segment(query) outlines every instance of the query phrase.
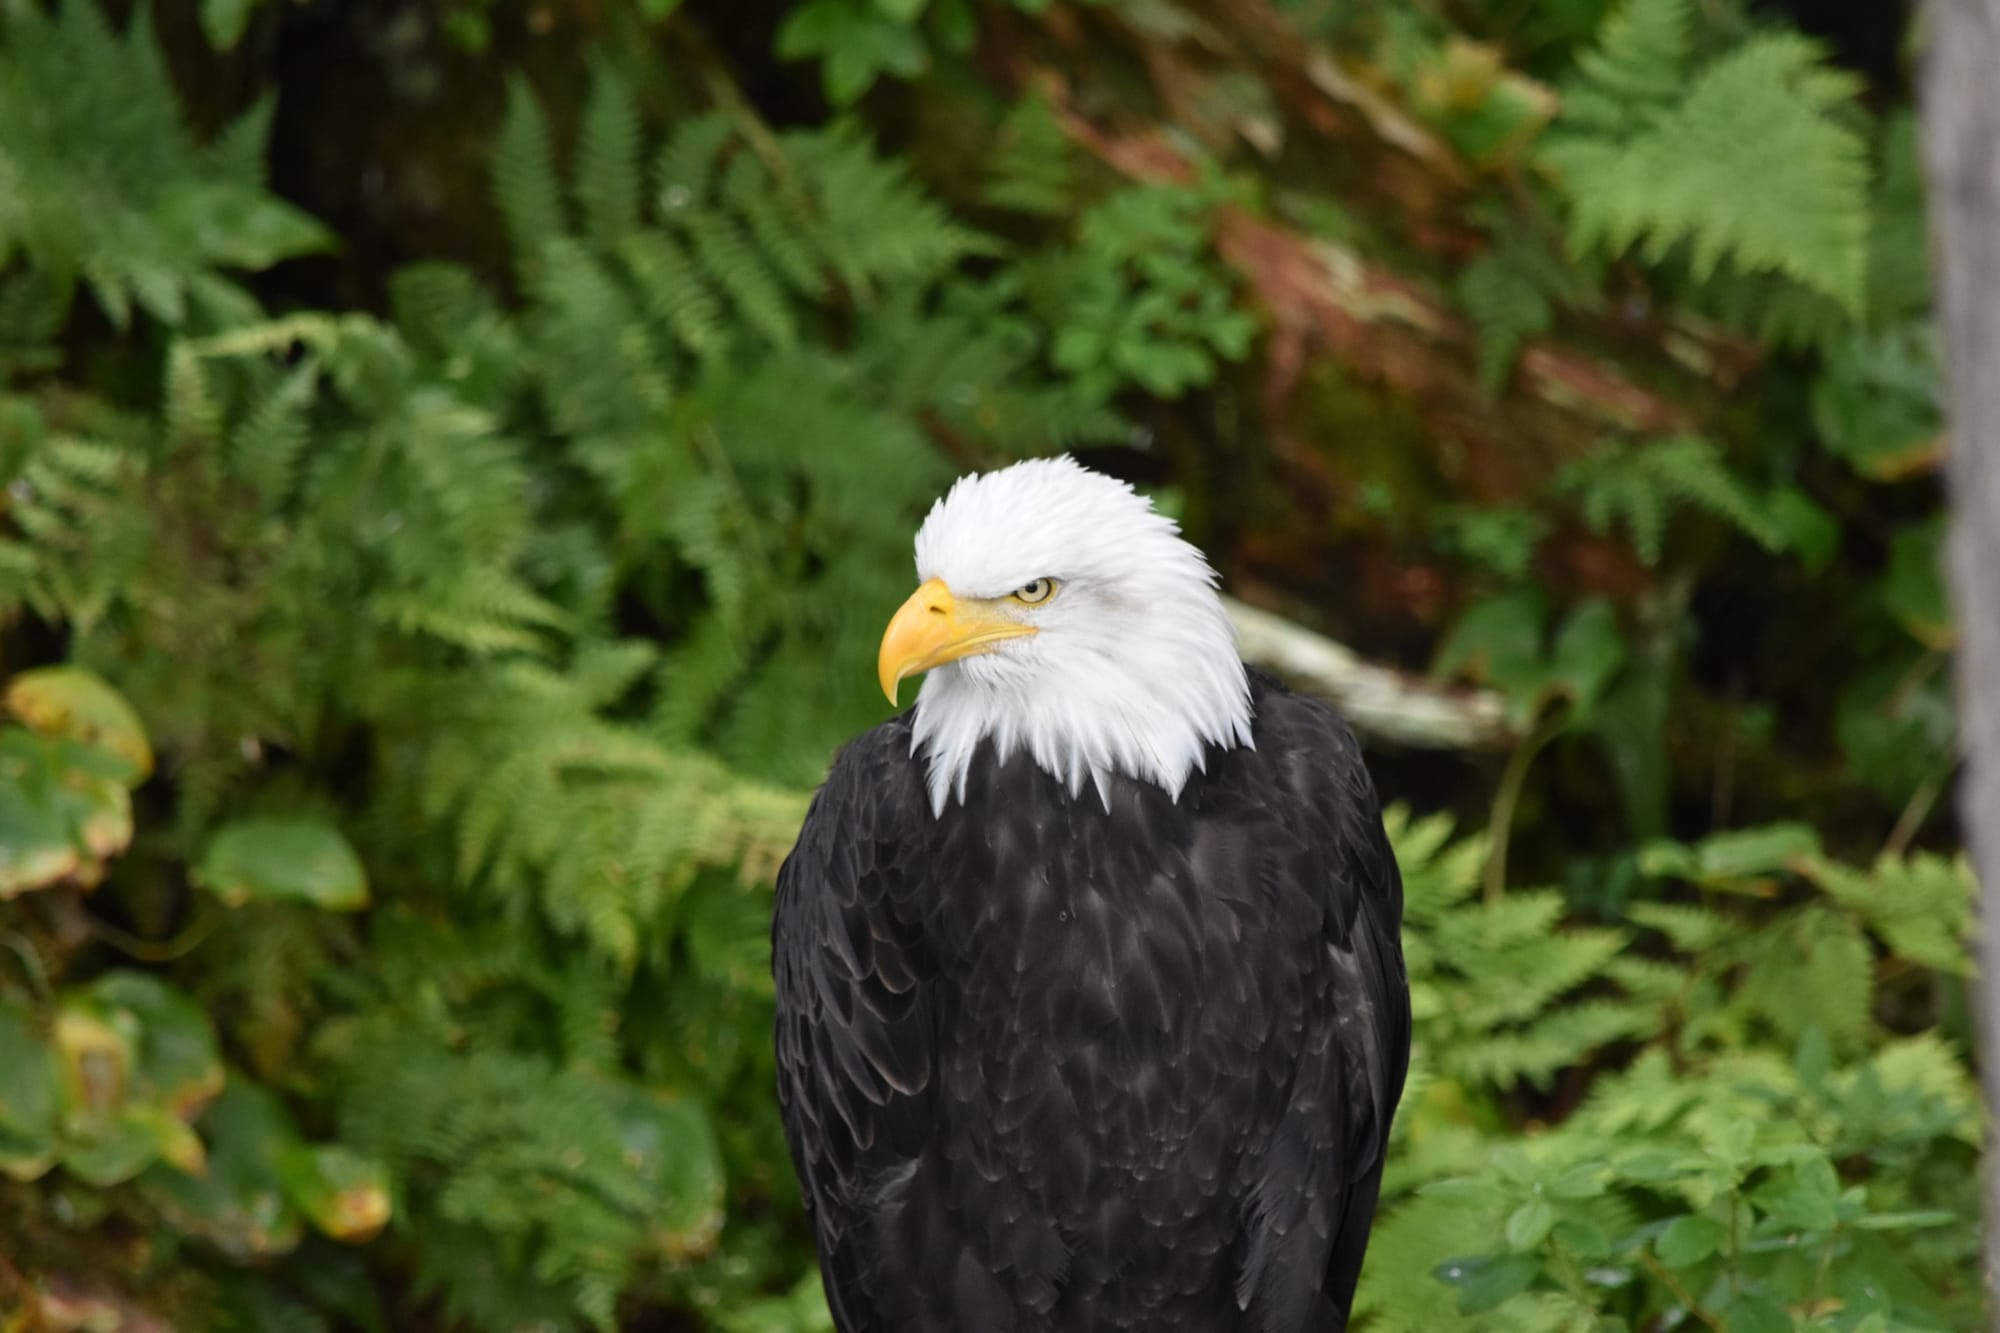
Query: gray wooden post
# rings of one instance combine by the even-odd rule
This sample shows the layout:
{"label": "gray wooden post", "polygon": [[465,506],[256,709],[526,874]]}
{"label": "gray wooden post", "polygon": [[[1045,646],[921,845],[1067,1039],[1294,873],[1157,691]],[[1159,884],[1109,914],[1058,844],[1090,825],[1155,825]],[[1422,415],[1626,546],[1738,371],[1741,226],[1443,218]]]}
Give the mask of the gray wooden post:
{"label": "gray wooden post", "polygon": [[[1988,1114],[2000,1106],[2000,0],[1930,0],[1924,14],[1921,108],[1934,246],[1933,282],[1947,362],[1950,508],[1948,572],[1959,633],[1956,672],[1964,765],[1959,800],[1964,833],[1980,886],[1974,1004]],[[1989,1128],[1984,1176],[1985,1273],[1995,1328],[2000,1330],[2000,1156]]]}

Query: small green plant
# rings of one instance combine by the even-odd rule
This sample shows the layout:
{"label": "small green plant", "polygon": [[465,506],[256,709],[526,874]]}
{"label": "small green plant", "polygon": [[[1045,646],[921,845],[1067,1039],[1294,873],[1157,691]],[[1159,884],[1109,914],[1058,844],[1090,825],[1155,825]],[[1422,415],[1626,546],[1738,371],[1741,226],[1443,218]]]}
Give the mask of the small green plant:
{"label": "small green plant", "polygon": [[[804,0],[786,18],[777,35],[777,54],[785,60],[818,60],[825,94],[837,107],[856,102],[884,77],[914,79],[931,69],[934,50],[961,57],[970,50],[977,36],[978,14],[975,0]],[[1031,15],[1047,10],[1052,0],[1005,0],[1012,8]]]}
{"label": "small green plant", "polygon": [[1034,262],[1027,275],[1029,299],[1055,330],[1051,354],[1054,365],[1092,395],[1106,399],[1127,382],[1157,397],[1172,398],[1214,379],[1219,362],[1242,359],[1255,332],[1255,321],[1236,307],[1229,280],[1210,261],[1207,209],[1201,197],[1186,190],[1163,187],[1135,187],[1110,195],[1083,214],[1072,250]]}
{"label": "small green plant", "polygon": [[[1405,875],[1416,1048],[1383,1210],[1357,1306],[1357,1326],[1374,1330],[1640,1327],[1677,1314],[1716,1328],[1958,1328],[1978,1309],[1971,1180],[1981,1119],[1965,1056],[1931,1034],[1882,1032],[1878,1016],[1933,978],[1962,975],[1972,892],[1965,864],[1934,856],[1886,857],[1866,871],[1826,859],[1809,829],[1781,825],[1648,848],[1641,869],[1696,895],[1634,905],[1628,928],[1552,930],[1562,903],[1553,891],[1474,900],[1484,849],[1473,839],[1449,845],[1444,821],[1391,823]],[[1579,1109],[1522,1140],[1492,1133],[1492,1110],[1595,1052],[1600,1067]]]}

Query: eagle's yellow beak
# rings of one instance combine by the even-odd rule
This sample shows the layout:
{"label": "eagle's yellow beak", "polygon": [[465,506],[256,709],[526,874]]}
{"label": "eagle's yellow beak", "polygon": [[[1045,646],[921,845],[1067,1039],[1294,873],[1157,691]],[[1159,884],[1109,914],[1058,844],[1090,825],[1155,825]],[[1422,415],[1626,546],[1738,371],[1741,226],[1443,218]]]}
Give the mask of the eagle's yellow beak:
{"label": "eagle's yellow beak", "polygon": [[878,656],[878,680],[891,705],[897,704],[897,687],[902,679],[964,657],[985,652],[1006,639],[1035,634],[1037,630],[1002,613],[993,601],[970,599],[960,602],[942,580],[933,578],[920,586],[895,614],[884,633]]}

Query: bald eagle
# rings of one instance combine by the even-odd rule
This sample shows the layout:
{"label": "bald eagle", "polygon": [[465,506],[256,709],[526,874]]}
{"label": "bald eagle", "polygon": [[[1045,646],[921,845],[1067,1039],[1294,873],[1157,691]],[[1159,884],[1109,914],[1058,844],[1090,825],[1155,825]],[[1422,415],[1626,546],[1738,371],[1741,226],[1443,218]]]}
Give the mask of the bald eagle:
{"label": "bald eagle", "polygon": [[841,749],[779,876],[773,934],[779,1095],[791,1156],[812,1219],[827,1299],[841,1333],[1082,1333],[1099,1330],[1282,1333],[1344,1329],[1375,1208],[1387,1136],[1406,1073],[1411,1016],[1400,939],[1402,885],[1356,739],[1335,712],[1242,665],[1208,562],[1131,487],[1060,458],[963,478],[932,509],[915,540],[919,587],[888,624],[877,667],[892,704],[903,677],[928,672],[914,706]]}

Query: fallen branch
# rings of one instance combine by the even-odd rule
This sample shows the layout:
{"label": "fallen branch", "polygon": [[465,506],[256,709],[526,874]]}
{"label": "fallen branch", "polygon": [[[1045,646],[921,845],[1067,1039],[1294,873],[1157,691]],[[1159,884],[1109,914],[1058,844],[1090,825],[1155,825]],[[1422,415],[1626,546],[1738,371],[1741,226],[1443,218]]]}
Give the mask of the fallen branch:
{"label": "fallen branch", "polygon": [[1279,616],[1225,597],[1224,604],[1236,626],[1241,656],[1335,702],[1356,729],[1372,737],[1416,747],[1474,749],[1503,747],[1514,739],[1500,696],[1489,691],[1447,689],[1397,670],[1366,662],[1349,648]]}

